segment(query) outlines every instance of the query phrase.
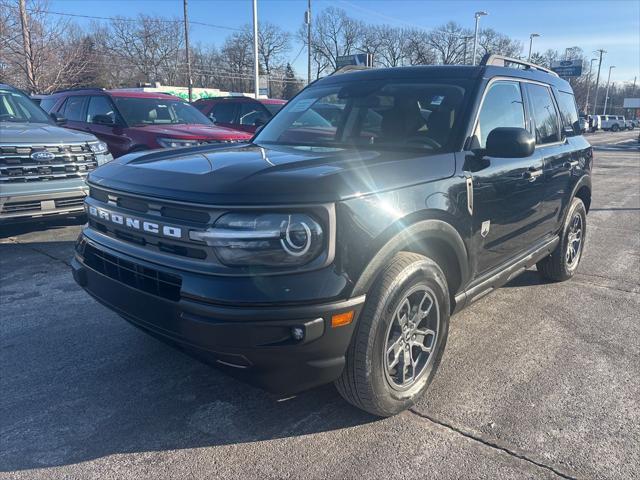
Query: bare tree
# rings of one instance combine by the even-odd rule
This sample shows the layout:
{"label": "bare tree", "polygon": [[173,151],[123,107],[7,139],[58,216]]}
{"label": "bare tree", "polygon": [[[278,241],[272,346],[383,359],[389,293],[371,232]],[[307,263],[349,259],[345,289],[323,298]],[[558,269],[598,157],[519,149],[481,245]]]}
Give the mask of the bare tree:
{"label": "bare tree", "polygon": [[406,30],[385,25],[386,26],[374,27],[375,34],[379,40],[379,45],[377,55],[377,63],[386,67],[395,67],[403,65],[407,55],[408,33]]}
{"label": "bare tree", "polygon": [[314,22],[312,34],[312,44],[313,55],[316,59],[319,74],[329,69],[335,69],[337,57],[356,53],[361,45],[364,34],[364,24],[348,16],[344,10],[333,7],[328,7],[317,16]]}
{"label": "bare tree", "polygon": [[437,63],[437,56],[430,42],[429,34],[422,30],[413,29],[406,31],[406,56],[407,62],[411,65],[431,65]]}
{"label": "bare tree", "polygon": [[463,62],[464,44],[464,38],[469,32],[456,23],[452,21],[430,32],[427,37],[429,44],[436,54],[438,63],[445,64],[455,64]]}
{"label": "bare tree", "polygon": [[479,58],[486,54],[497,54],[504,55],[509,57],[518,58],[521,56],[523,47],[521,42],[510,38],[503,34],[499,33],[492,29],[483,29],[480,33],[478,41],[478,50]]}
{"label": "bare tree", "polygon": [[103,52],[124,61],[137,77],[149,82],[160,81],[164,83],[170,83],[178,78],[185,70],[182,63],[183,45],[183,27],[180,21],[176,19],[167,21],[161,17],[139,14],[135,22],[123,17],[117,17],[106,26],[105,35],[99,35]]}

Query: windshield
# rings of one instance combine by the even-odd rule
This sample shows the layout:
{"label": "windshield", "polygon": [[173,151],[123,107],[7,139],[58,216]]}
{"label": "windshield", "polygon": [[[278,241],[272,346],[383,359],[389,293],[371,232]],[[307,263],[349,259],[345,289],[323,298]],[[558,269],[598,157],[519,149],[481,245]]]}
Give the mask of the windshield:
{"label": "windshield", "polygon": [[0,122],[44,123],[50,123],[49,118],[44,111],[35,104],[25,95],[16,91],[0,88]]}
{"label": "windshield", "polygon": [[198,110],[186,102],[169,98],[165,99],[147,98],[119,97],[114,97],[113,99],[121,115],[130,126],[151,125],[199,124],[208,125],[212,125],[211,121]]}
{"label": "windshield", "polygon": [[464,87],[440,80],[431,84],[428,80],[394,80],[353,81],[310,87],[284,106],[280,112],[260,132],[254,141],[259,144],[278,144],[304,147],[367,148],[422,149],[432,151],[441,151],[446,147],[459,120],[465,91]]}

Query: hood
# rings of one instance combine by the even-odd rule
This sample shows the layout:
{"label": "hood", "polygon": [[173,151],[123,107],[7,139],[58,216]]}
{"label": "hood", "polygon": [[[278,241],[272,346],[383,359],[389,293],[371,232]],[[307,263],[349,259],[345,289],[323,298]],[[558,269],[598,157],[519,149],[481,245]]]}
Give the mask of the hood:
{"label": "hood", "polygon": [[97,141],[96,137],[92,135],[74,130],[63,128],[52,124],[42,123],[28,123],[2,122],[0,126],[0,142],[5,143],[45,143],[58,144],[74,142],[78,142]]}
{"label": "hood", "polygon": [[217,140],[233,139],[248,140],[253,136],[244,132],[213,125],[193,124],[163,125],[159,124],[151,125],[129,127],[130,130],[135,130],[143,132],[156,134],[161,137],[164,136],[171,138],[209,140]]}
{"label": "hood", "polygon": [[326,203],[452,176],[455,170],[454,154],[447,154],[426,156],[415,152],[390,152],[369,150],[301,149],[281,146],[266,148],[251,143],[231,147],[207,146],[129,154],[102,166],[90,174],[89,183],[115,190],[186,202],[221,205]]}

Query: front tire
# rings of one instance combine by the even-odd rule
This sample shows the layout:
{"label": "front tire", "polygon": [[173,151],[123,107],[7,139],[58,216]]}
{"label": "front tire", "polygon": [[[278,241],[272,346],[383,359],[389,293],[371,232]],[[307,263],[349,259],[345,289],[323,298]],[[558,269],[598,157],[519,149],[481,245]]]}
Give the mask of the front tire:
{"label": "front tire", "polygon": [[575,273],[582,256],[584,245],[586,238],[586,209],[582,200],[576,197],[573,200],[566,218],[561,235],[560,241],[552,254],[537,263],[538,272],[547,279],[554,281],[564,281],[570,279]]}
{"label": "front tire", "polygon": [[446,278],[440,267],[431,259],[414,253],[400,252],[392,260],[371,289],[346,356],[346,366],[341,376],[335,383],[340,394],[353,405],[375,415],[384,417],[396,414],[410,407],[427,389],[439,365],[447,340],[450,312],[450,301]]}

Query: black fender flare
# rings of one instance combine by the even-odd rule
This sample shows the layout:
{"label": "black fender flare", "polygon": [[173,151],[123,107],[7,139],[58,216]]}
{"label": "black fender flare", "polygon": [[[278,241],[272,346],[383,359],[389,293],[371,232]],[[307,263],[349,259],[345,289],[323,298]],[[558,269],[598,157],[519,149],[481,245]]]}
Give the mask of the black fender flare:
{"label": "black fender flare", "polygon": [[[590,174],[585,173],[578,181],[574,187],[571,194],[571,199],[575,198],[579,190],[584,187],[587,187],[591,196],[592,190],[592,182]],[[565,210],[569,211],[568,210],[570,204],[569,203]],[[585,205],[588,212],[589,208],[589,205]],[[563,213],[563,219],[566,214],[566,212]]]}
{"label": "black fender flare", "polygon": [[427,219],[418,221],[403,229],[390,238],[377,252],[369,262],[360,275],[353,289],[352,296],[365,295],[382,270],[396,254],[417,240],[428,242],[431,239],[442,241],[453,250],[461,278],[459,289],[464,287],[469,281],[470,274],[468,254],[464,241],[459,233],[451,224],[439,219]]}

